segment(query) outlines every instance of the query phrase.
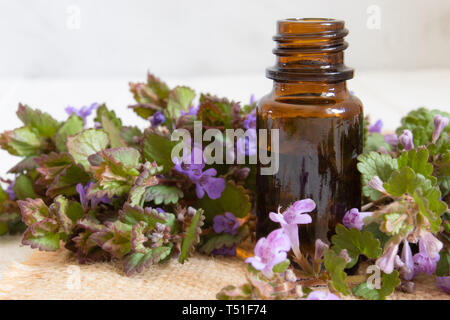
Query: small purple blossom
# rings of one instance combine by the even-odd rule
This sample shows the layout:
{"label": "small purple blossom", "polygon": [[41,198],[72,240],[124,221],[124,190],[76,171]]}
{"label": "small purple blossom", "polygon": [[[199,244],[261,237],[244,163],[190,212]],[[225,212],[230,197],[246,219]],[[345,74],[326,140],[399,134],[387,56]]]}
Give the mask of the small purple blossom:
{"label": "small purple blossom", "polygon": [[253,93],[250,97],[249,104],[251,107],[256,101],[255,96]]}
{"label": "small purple blossom", "polygon": [[325,250],[329,248],[329,246],[320,239],[316,239],[315,246],[315,248],[314,261],[318,261],[322,259],[324,255]]}
{"label": "small purple blossom", "polygon": [[399,139],[397,135],[398,134],[388,134],[384,135],[384,141],[390,145],[393,146],[397,146],[399,143]]}
{"label": "small purple blossom", "polygon": [[443,245],[432,233],[428,232],[423,232],[420,237],[419,242],[419,252],[413,256],[414,266],[414,271],[416,275],[422,272],[431,275],[435,272],[437,264],[440,259],[439,251],[442,249]]}
{"label": "small purple blossom", "polygon": [[444,128],[448,125],[449,121],[449,119],[440,115],[436,115],[434,118],[434,128],[432,136],[432,143],[436,143],[436,142],[439,138]]}
{"label": "small purple blossom", "polygon": [[99,104],[98,103],[94,103],[89,106],[84,106],[79,109],[76,108],[72,106],[68,106],[65,110],[68,115],[71,116],[75,114],[75,115],[80,117],[82,118],[84,123],[86,124],[87,119],[92,113],[95,110],[99,107]]}
{"label": "small purple blossom", "polygon": [[7,194],[10,200],[16,200],[16,195],[14,191],[15,181],[14,179],[8,186],[6,190],[5,191]]}
{"label": "small purple blossom", "polygon": [[247,116],[245,120],[243,122],[243,127],[246,129],[256,129],[256,120],[257,122],[256,108],[254,108]]}
{"label": "small purple blossom", "polygon": [[310,293],[306,299],[307,300],[339,300],[341,299],[337,296],[327,291],[319,290],[315,290]]}
{"label": "small purple blossom", "polygon": [[374,189],[382,193],[385,193],[386,191],[383,186],[383,181],[378,177],[380,176],[374,176],[368,183],[369,186]]}
{"label": "small purple blossom", "polygon": [[182,115],[180,116],[185,116],[189,115],[196,116],[200,108],[200,104],[199,104],[195,106],[191,105],[188,111],[188,112],[183,111],[185,110],[181,110],[180,114]]}
{"label": "small purple blossom", "polygon": [[175,164],[174,168],[175,170],[188,176],[192,182],[196,185],[196,193],[198,198],[200,199],[204,197],[205,193],[213,200],[220,198],[222,193],[225,188],[225,180],[222,178],[216,178],[217,173],[216,169],[212,168],[203,171],[205,165],[203,151],[198,147],[194,147],[190,155],[188,155],[183,151],[183,159],[174,158],[173,161]]}
{"label": "small purple blossom", "polygon": [[392,273],[393,272],[396,260],[398,257],[397,255],[399,246],[399,242],[398,242],[393,241],[388,244],[383,253],[376,261],[376,265],[384,272],[388,274]]}
{"label": "small purple blossom", "polygon": [[231,213],[226,211],[224,215],[218,215],[214,217],[213,222],[213,228],[216,233],[222,233],[222,232],[234,235],[236,235],[238,231],[238,229],[240,225],[238,221],[235,216]]}
{"label": "small purple blossom", "polygon": [[436,285],[440,288],[445,292],[448,294],[450,294],[450,276],[446,276],[444,277],[437,277],[437,280]]}
{"label": "small purple blossom", "polygon": [[77,191],[80,197],[80,202],[84,210],[86,211],[88,207],[90,202],[92,208],[98,207],[97,206],[101,203],[110,204],[112,201],[112,199],[108,198],[106,195],[99,198],[97,197],[88,198],[87,195],[89,189],[93,184],[94,183],[89,183],[84,186],[80,183],[76,185],[76,191]]}
{"label": "small purple blossom", "polygon": [[409,151],[413,149],[414,149],[413,135],[411,131],[407,129],[405,129],[399,138],[399,142],[403,145],[405,151]]}
{"label": "small purple blossom", "polygon": [[229,256],[236,256],[236,245],[234,245],[230,247],[226,247],[225,245],[218,249],[214,249],[212,252],[212,254],[216,255]]}
{"label": "small purple blossom", "polygon": [[300,247],[298,229],[298,224],[308,224],[312,222],[312,218],[308,213],[312,211],[316,208],[315,202],[311,199],[306,199],[297,201],[285,210],[283,214],[280,211],[281,207],[278,208],[278,213],[270,212],[269,216],[272,221],[279,223],[289,239],[293,250],[295,255],[298,257],[300,256]]}
{"label": "small purple blossom", "polygon": [[149,119],[151,123],[152,127],[155,127],[165,122],[166,120],[165,116],[164,115],[161,111],[158,111],[154,113],[154,115],[149,118]]}
{"label": "small purple blossom", "polygon": [[400,268],[400,274],[404,280],[411,281],[414,277],[414,263],[411,249],[408,241],[404,239],[402,252],[401,256],[401,260],[403,264]]}
{"label": "small purple blossom", "polygon": [[254,249],[255,256],[246,259],[246,263],[250,263],[256,270],[263,271],[261,272],[270,279],[273,275],[273,267],[287,259],[287,253],[291,248],[291,244],[288,236],[284,233],[283,229],[277,229],[273,231],[265,238],[264,237],[259,239]]}
{"label": "small purple blossom", "polygon": [[381,133],[381,130],[383,126],[383,121],[380,119],[373,124],[373,125],[369,127],[368,131],[371,133]]}
{"label": "small purple blossom", "polygon": [[348,211],[345,214],[343,219],[343,223],[348,229],[355,228],[361,231],[364,225],[364,218],[368,217],[373,215],[373,212],[360,212],[357,208],[353,208]]}

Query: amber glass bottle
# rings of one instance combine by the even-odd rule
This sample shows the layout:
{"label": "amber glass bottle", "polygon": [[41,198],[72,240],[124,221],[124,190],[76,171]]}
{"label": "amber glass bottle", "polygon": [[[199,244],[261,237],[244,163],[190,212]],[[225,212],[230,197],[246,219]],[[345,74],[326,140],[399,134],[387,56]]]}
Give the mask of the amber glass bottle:
{"label": "amber glass bottle", "polygon": [[[348,46],[344,39],[348,33],[343,21],[328,19],[285,19],[277,22],[278,34],[273,37],[277,45],[273,51],[277,58],[276,65],[266,70],[266,76],[274,81],[273,90],[258,102],[258,129],[279,129],[279,171],[273,175],[261,175],[260,166],[258,168],[257,237],[264,236],[278,226],[269,219],[269,212],[276,212],[279,205],[285,208],[297,200],[308,198],[313,199],[318,207],[311,214],[313,221],[310,225],[301,225],[299,229],[302,252],[313,253],[315,239],[329,240],[334,231],[336,224],[341,222],[346,211],[352,208],[359,208],[361,204],[361,183],[357,168],[357,156],[362,152],[363,132],[363,117],[361,101],[347,91],[346,80],[353,78],[353,69],[344,66],[343,52]],[[269,141],[268,150],[276,150],[269,144],[277,142]]]}

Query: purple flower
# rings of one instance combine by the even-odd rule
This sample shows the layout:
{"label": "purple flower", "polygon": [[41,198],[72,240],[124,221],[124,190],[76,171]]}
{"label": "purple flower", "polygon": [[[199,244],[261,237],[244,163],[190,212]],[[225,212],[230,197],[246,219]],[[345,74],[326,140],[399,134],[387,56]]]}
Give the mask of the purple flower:
{"label": "purple flower", "polygon": [[295,255],[300,258],[300,247],[298,229],[298,224],[308,224],[312,222],[312,218],[308,213],[312,211],[317,207],[313,200],[309,199],[304,199],[296,202],[285,210],[283,214],[280,213],[280,206],[278,209],[278,213],[270,212],[269,216],[272,221],[280,223],[282,228],[288,237]]}
{"label": "purple flower", "polygon": [[414,149],[413,135],[411,131],[407,129],[405,129],[402,134],[399,138],[399,141],[403,146],[405,150],[405,151],[409,151],[413,149]]}
{"label": "purple flower", "polygon": [[437,280],[436,285],[440,288],[445,292],[448,294],[450,294],[450,276],[446,276],[444,277],[437,277]]}
{"label": "purple flower", "polygon": [[374,176],[368,183],[369,186],[374,189],[382,193],[385,193],[386,191],[383,186],[383,181],[378,177],[380,176]]}
{"label": "purple flower", "polygon": [[392,273],[393,271],[397,256],[399,244],[399,242],[393,241],[391,241],[387,246],[384,251],[382,255],[377,259],[376,264],[382,271],[388,274]]}
{"label": "purple flower", "polygon": [[236,235],[238,231],[238,229],[240,225],[236,218],[233,214],[229,212],[225,212],[225,214],[223,215],[218,215],[214,217],[213,222],[213,228],[216,233],[222,233],[222,232],[234,235]]}
{"label": "purple flower", "polygon": [[212,252],[212,254],[216,255],[229,256],[236,256],[236,245],[234,245],[230,247],[226,247],[225,245],[218,249],[214,249]]}
{"label": "purple flower", "polygon": [[254,108],[247,116],[245,120],[243,121],[243,125],[245,129],[256,129],[256,120],[257,122],[256,108]]}
{"label": "purple flower", "polygon": [[431,275],[435,272],[437,264],[439,260],[439,255],[436,260],[436,258],[432,258],[425,253],[421,252],[419,252],[413,256],[413,260],[415,265],[414,268],[414,274],[417,275],[423,272],[429,275]]}
{"label": "purple flower", "polygon": [[70,116],[74,115],[78,116],[82,118],[84,123],[86,124],[87,118],[87,117],[91,115],[93,111],[97,109],[99,105],[98,103],[94,103],[89,106],[84,106],[79,109],[75,108],[76,107],[69,106],[65,109],[66,113]]}
{"label": "purple flower", "polygon": [[306,300],[339,300],[341,299],[337,296],[327,291],[319,290],[314,290],[316,291],[312,291],[308,296]]}
{"label": "purple flower", "polygon": [[371,133],[381,133],[381,130],[383,126],[383,122],[380,118],[379,120],[377,120],[375,124],[369,127],[368,131]]}
{"label": "purple flower", "polygon": [[257,153],[257,138],[256,129],[249,129],[247,130],[248,136],[240,137],[236,142],[236,150],[238,155],[255,156]]}
{"label": "purple flower", "polygon": [[8,195],[9,199],[13,201],[16,200],[16,195],[14,191],[15,180],[13,180],[8,186],[6,190],[5,191]]}
{"label": "purple flower", "polygon": [[203,198],[205,193],[212,199],[219,199],[225,187],[225,180],[222,178],[216,178],[217,173],[216,169],[212,168],[203,171],[205,164],[202,150],[198,147],[194,147],[190,155],[183,154],[183,159],[174,158],[173,161],[175,164],[174,168],[175,170],[188,176],[192,182],[196,185],[196,194],[199,199]]}
{"label": "purple flower", "polygon": [[152,126],[155,127],[165,122],[166,119],[164,115],[161,111],[158,111],[154,113],[154,115],[149,118],[150,121]]}
{"label": "purple flower", "polygon": [[413,279],[415,271],[414,270],[414,263],[411,249],[408,241],[404,239],[402,252],[401,256],[401,260],[403,264],[400,269],[400,273],[403,279],[409,281]]}
{"label": "purple flower", "polygon": [[439,138],[444,128],[448,125],[449,121],[449,119],[440,115],[436,115],[434,118],[434,128],[432,136],[432,142],[435,143]]}
{"label": "purple flower", "polygon": [[442,249],[443,245],[432,233],[428,232],[423,232],[420,237],[419,242],[419,252],[413,256],[413,260],[415,265],[414,270],[416,275],[422,272],[431,275],[435,272],[437,264],[440,259],[439,251]]}
{"label": "purple flower", "polygon": [[77,191],[80,197],[80,202],[84,210],[86,211],[88,207],[90,202],[92,208],[98,207],[97,206],[101,203],[110,204],[112,201],[112,199],[108,198],[106,195],[99,198],[97,197],[87,198],[87,193],[89,189],[93,184],[94,183],[89,183],[84,187],[80,182],[76,187],[76,191]]}
{"label": "purple flower", "polygon": [[384,141],[390,145],[395,146],[397,146],[399,143],[399,139],[397,135],[398,134],[386,134],[384,137]]}
{"label": "purple flower", "polygon": [[368,217],[373,215],[373,212],[360,212],[357,208],[353,208],[348,211],[345,214],[343,219],[343,223],[348,229],[355,228],[361,231],[364,225],[364,218]]}
{"label": "purple flower", "polygon": [[329,246],[320,239],[316,239],[315,246],[315,248],[314,261],[318,261],[322,259],[324,254],[325,250],[329,248]]}
{"label": "purple flower", "polygon": [[255,96],[253,93],[250,97],[249,105],[252,106],[256,101]]}
{"label": "purple flower", "polygon": [[188,112],[183,111],[185,110],[181,110],[181,113],[180,111],[181,116],[185,116],[189,115],[196,116],[199,110],[200,106],[200,104],[196,105],[198,106],[190,106],[189,110],[188,111]]}
{"label": "purple flower", "polygon": [[261,271],[266,276],[270,278],[273,276],[273,267],[287,259],[287,253],[291,248],[291,244],[289,239],[282,229],[277,229],[273,231],[265,238],[264,237],[259,239],[254,249],[255,256],[246,259],[246,263],[251,263],[254,268]]}
{"label": "purple flower", "polygon": [[422,231],[420,235],[419,244],[419,250],[422,245],[423,250],[426,254],[432,258],[436,258],[439,257],[439,253],[443,247],[443,243],[434,236],[431,232],[423,231]]}

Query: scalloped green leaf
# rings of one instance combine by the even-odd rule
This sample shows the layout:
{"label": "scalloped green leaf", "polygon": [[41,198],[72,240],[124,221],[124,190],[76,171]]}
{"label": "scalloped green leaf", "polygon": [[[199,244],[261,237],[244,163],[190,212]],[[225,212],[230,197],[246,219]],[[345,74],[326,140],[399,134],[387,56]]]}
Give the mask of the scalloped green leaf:
{"label": "scalloped green leaf", "polygon": [[87,172],[90,167],[88,157],[97,153],[107,148],[109,142],[108,135],[102,130],[90,129],[82,132],[74,136],[68,138],[67,143],[67,149],[69,153],[77,164],[81,164]]}
{"label": "scalloped green leaf", "polygon": [[83,131],[84,123],[81,117],[74,115],[72,115],[67,121],[63,123],[56,133],[54,137],[55,144],[59,152],[67,151],[66,142],[68,137],[75,135]]}
{"label": "scalloped green leaf", "polygon": [[382,278],[382,283],[380,289],[371,288],[370,289],[366,281],[362,283],[353,289],[354,295],[370,300],[385,300],[387,296],[393,293],[395,289],[400,283],[399,274],[397,270],[395,270],[390,274],[383,273]]}
{"label": "scalloped green leaf", "polygon": [[362,175],[363,194],[368,197],[372,200],[377,200],[381,196],[380,192],[372,188],[367,185],[370,180],[375,176],[379,176],[382,181],[386,182],[389,178],[394,170],[398,168],[397,160],[386,154],[380,154],[376,152],[368,152],[370,153],[363,154],[358,157],[359,162],[357,166],[358,169]]}
{"label": "scalloped green leaf", "polygon": [[163,204],[166,205],[173,204],[177,204],[179,200],[185,195],[182,190],[175,186],[159,185],[155,185],[147,188],[145,192],[145,202],[149,202],[153,201],[157,205]]}
{"label": "scalloped green leaf", "polygon": [[333,250],[338,254],[344,249],[346,249],[351,260],[347,265],[346,268],[351,268],[357,263],[359,255],[364,255],[369,258],[375,259],[378,258],[382,251],[379,240],[374,237],[373,234],[367,231],[361,231],[355,228],[349,229],[339,223],[336,227],[336,234],[332,236]]}
{"label": "scalloped green leaf", "polygon": [[345,295],[349,295],[351,293],[345,282],[347,276],[344,270],[347,264],[345,258],[338,255],[335,251],[331,250],[327,250],[324,255],[324,265],[331,279],[331,283],[334,288],[338,291]]}
{"label": "scalloped green leaf", "polygon": [[202,209],[198,209],[195,214],[190,223],[188,227],[184,238],[181,244],[181,251],[178,260],[183,265],[189,258],[189,256],[196,245],[200,242],[200,238],[201,228],[203,225],[204,217]]}

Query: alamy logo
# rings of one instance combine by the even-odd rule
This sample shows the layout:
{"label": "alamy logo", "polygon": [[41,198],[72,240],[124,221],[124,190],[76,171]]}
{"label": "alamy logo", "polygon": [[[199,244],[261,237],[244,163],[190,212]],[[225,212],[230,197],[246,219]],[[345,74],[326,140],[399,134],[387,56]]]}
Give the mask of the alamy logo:
{"label": "alamy logo", "polygon": [[[171,136],[171,141],[180,141],[172,150],[171,156],[175,164],[182,162],[184,164],[194,164],[198,165],[205,164],[256,164],[259,160],[260,166],[260,175],[273,175],[277,173],[279,168],[279,129],[274,129],[268,130],[259,128],[258,132],[253,128],[245,130],[241,129],[226,129],[224,133],[217,129],[208,129],[203,133],[202,121],[195,121],[194,123],[193,138],[191,132],[185,129],[178,129],[174,130]],[[209,142],[204,148],[203,147],[203,142]]]}

